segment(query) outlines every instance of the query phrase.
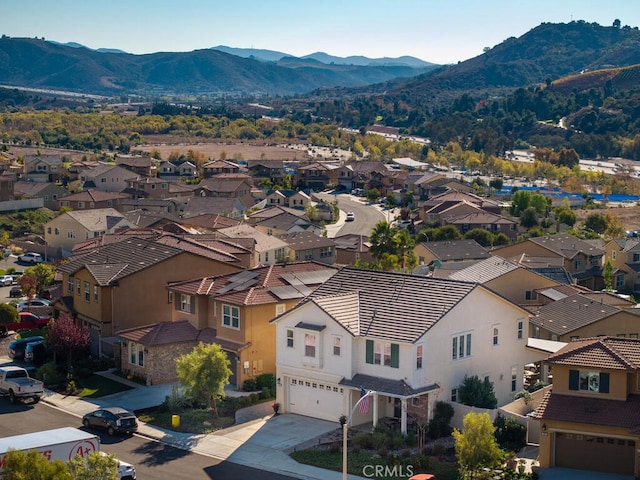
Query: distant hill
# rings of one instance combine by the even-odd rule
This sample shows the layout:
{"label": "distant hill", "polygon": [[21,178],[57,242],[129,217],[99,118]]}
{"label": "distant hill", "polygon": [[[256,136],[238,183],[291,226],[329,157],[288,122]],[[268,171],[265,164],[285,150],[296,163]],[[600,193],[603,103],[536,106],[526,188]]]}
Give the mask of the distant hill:
{"label": "distant hill", "polygon": [[39,39],[1,37],[0,42],[0,84],[12,86],[60,90],[90,94],[117,95],[125,93],[149,95],[235,95],[240,96],[269,94],[282,95],[300,94],[322,87],[351,87],[382,82],[401,76],[414,76],[428,70],[393,66],[379,66],[327,65],[309,60],[286,60],[277,64],[228,54],[214,49],[205,49],[182,53],[165,52],[142,55],[123,53],[105,53],[78,46],[72,47]]}
{"label": "distant hill", "polygon": [[[89,48],[77,42],[68,42],[64,43],[58,42],[51,40],[47,40],[50,42],[58,45],[62,45],[74,48]],[[99,48],[94,50],[103,53],[128,53],[119,49],[105,48]]]}

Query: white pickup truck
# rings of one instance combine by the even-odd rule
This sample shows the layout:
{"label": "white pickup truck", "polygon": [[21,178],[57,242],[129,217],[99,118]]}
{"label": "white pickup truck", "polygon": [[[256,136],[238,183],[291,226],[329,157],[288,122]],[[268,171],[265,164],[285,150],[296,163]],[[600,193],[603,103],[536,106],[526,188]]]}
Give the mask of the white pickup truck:
{"label": "white pickup truck", "polygon": [[35,404],[40,400],[44,392],[44,386],[43,382],[29,377],[27,370],[21,367],[15,366],[5,366],[0,368],[0,394],[8,395],[12,404],[31,398]]}

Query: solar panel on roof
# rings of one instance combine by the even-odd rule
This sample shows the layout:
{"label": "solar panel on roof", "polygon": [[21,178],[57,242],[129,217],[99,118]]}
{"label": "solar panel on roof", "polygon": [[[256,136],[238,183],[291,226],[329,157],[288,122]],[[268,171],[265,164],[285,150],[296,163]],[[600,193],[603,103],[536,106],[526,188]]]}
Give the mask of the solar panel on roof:
{"label": "solar panel on roof", "polygon": [[244,282],[245,283],[238,284],[232,289],[236,291],[241,291],[254,285],[258,283],[258,279],[250,279]]}
{"label": "solar panel on roof", "polygon": [[288,285],[284,285],[286,286],[273,287],[268,290],[282,300],[298,298],[304,298],[304,295],[298,290],[292,286]]}
{"label": "solar panel on roof", "polygon": [[228,283],[216,291],[217,294],[221,294],[226,293],[231,290],[241,290],[251,285],[246,285],[244,284],[248,282],[253,282],[250,284],[252,285],[258,282],[257,278],[260,274],[260,272],[246,270],[228,279]]}
{"label": "solar panel on roof", "polygon": [[244,281],[251,278],[254,278],[260,275],[260,272],[256,271],[249,270],[245,270],[229,278],[228,281],[231,282],[235,283]]}

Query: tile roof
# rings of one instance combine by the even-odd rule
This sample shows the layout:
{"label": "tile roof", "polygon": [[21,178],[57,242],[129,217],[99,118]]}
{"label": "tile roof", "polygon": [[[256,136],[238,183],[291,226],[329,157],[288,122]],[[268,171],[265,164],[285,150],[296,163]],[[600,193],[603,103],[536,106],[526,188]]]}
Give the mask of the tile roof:
{"label": "tile roof", "polygon": [[240,225],[220,229],[217,231],[224,236],[230,238],[252,238],[256,241],[255,250],[258,252],[273,250],[280,248],[284,248],[288,245],[285,242],[274,236],[268,235],[259,231],[252,226],[247,224],[238,224]]}
{"label": "tile roof", "polygon": [[529,270],[560,284],[564,284],[569,285],[573,284],[573,280],[569,272],[563,267],[524,267]]}
{"label": "tile roof", "polygon": [[640,370],[640,340],[620,337],[596,337],[571,341],[564,347],[557,352],[549,356],[546,361],[552,364],[559,364],[580,367],[593,367],[603,369],[624,370],[629,371]]}
{"label": "tile roof", "polygon": [[[330,312],[348,330],[354,335],[410,342],[416,341],[432,326],[470,293],[474,288],[484,288],[473,283],[431,278],[416,275],[344,267],[319,287],[301,305],[312,300],[320,308]],[[354,309],[355,296],[346,293],[358,293],[357,311]]]}
{"label": "tile roof", "polygon": [[525,253],[509,259],[527,268],[534,268],[557,267],[564,267],[564,259],[560,256],[532,256]]}
{"label": "tile roof", "polygon": [[278,238],[283,241],[292,249],[297,251],[309,249],[314,249],[328,247],[335,247],[335,243],[332,238],[317,235],[311,232],[305,231],[295,232],[277,235]]}
{"label": "tile roof", "polygon": [[542,420],[552,420],[593,425],[603,425],[611,427],[625,428],[632,432],[638,432],[640,428],[640,395],[629,395],[626,401],[558,394],[548,391],[534,413],[533,417]]}
{"label": "tile roof", "polygon": [[451,216],[443,218],[443,223],[458,225],[467,224],[471,225],[484,224],[505,224],[507,225],[516,224],[516,222],[501,215],[483,211],[479,213],[471,213],[459,216]]}
{"label": "tile roof", "polygon": [[408,397],[420,395],[426,392],[435,390],[440,387],[436,384],[432,384],[416,389],[412,388],[405,380],[395,380],[361,374],[355,374],[352,379],[343,378],[339,383],[341,385],[359,389],[372,390],[384,394],[400,397]]}
{"label": "tile roof", "polygon": [[557,335],[565,335],[587,325],[591,324],[620,312],[622,310],[616,307],[603,303],[597,302],[581,294],[576,294],[558,300],[538,308],[535,314],[530,320],[531,324],[544,328]]}
{"label": "tile roof", "polygon": [[572,259],[576,254],[581,253],[591,256],[601,256],[605,253],[602,249],[595,246],[590,243],[571,235],[561,233],[553,235],[529,238],[527,241],[534,243],[568,259]]}
{"label": "tile roof", "polygon": [[483,247],[475,240],[453,240],[449,241],[422,242],[421,245],[432,253],[442,261],[458,261],[484,259],[491,257],[491,255],[487,249]]}
{"label": "tile roof", "polygon": [[[322,281],[336,273],[339,269],[316,262],[299,262],[258,267],[248,270],[241,274],[247,276],[248,282],[243,285],[237,283],[238,273],[207,277],[169,284],[170,290],[193,295],[207,295],[217,300],[236,305],[256,305],[283,302],[281,297],[298,298],[303,298],[319,286]],[[234,282],[238,286],[228,289]],[[318,275],[304,275],[314,272]],[[301,284],[304,286],[291,289]],[[304,280],[297,282],[296,278]]]}
{"label": "tile roof", "polygon": [[493,256],[485,260],[476,263],[464,269],[454,273],[450,277],[451,279],[471,282],[484,283],[495,279],[521,268],[516,264],[507,260],[497,256]]}
{"label": "tile roof", "polygon": [[333,238],[337,249],[348,250],[352,251],[365,252],[369,251],[370,244],[369,241],[369,237],[364,235],[358,234],[346,234],[334,237]]}
{"label": "tile roof", "polygon": [[63,214],[72,218],[89,231],[104,231],[111,230],[117,225],[121,223],[128,228],[129,224],[123,214],[112,208],[100,208],[98,209],[78,210],[68,211]]}
{"label": "tile roof", "polygon": [[125,194],[114,192],[109,192],[96,189],[88,189],[80,192],[71,194],[64,197],[64,201],[76,201],[95,202],[99,202],[116,199],[124,199],[129,197]]}

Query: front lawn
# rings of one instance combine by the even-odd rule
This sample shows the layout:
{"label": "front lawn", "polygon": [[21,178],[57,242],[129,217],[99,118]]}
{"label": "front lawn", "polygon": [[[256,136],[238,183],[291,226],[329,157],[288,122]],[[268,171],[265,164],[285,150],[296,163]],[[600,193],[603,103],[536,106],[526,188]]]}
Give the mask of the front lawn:
{"label": "front lawn", "polygon": [[82,398],[97,398],[132,389],[128,385],[118,382],[97,374],[93,374],[88,377],[80,379],[76,382],[76,386],[78,389],[76,395]]}

